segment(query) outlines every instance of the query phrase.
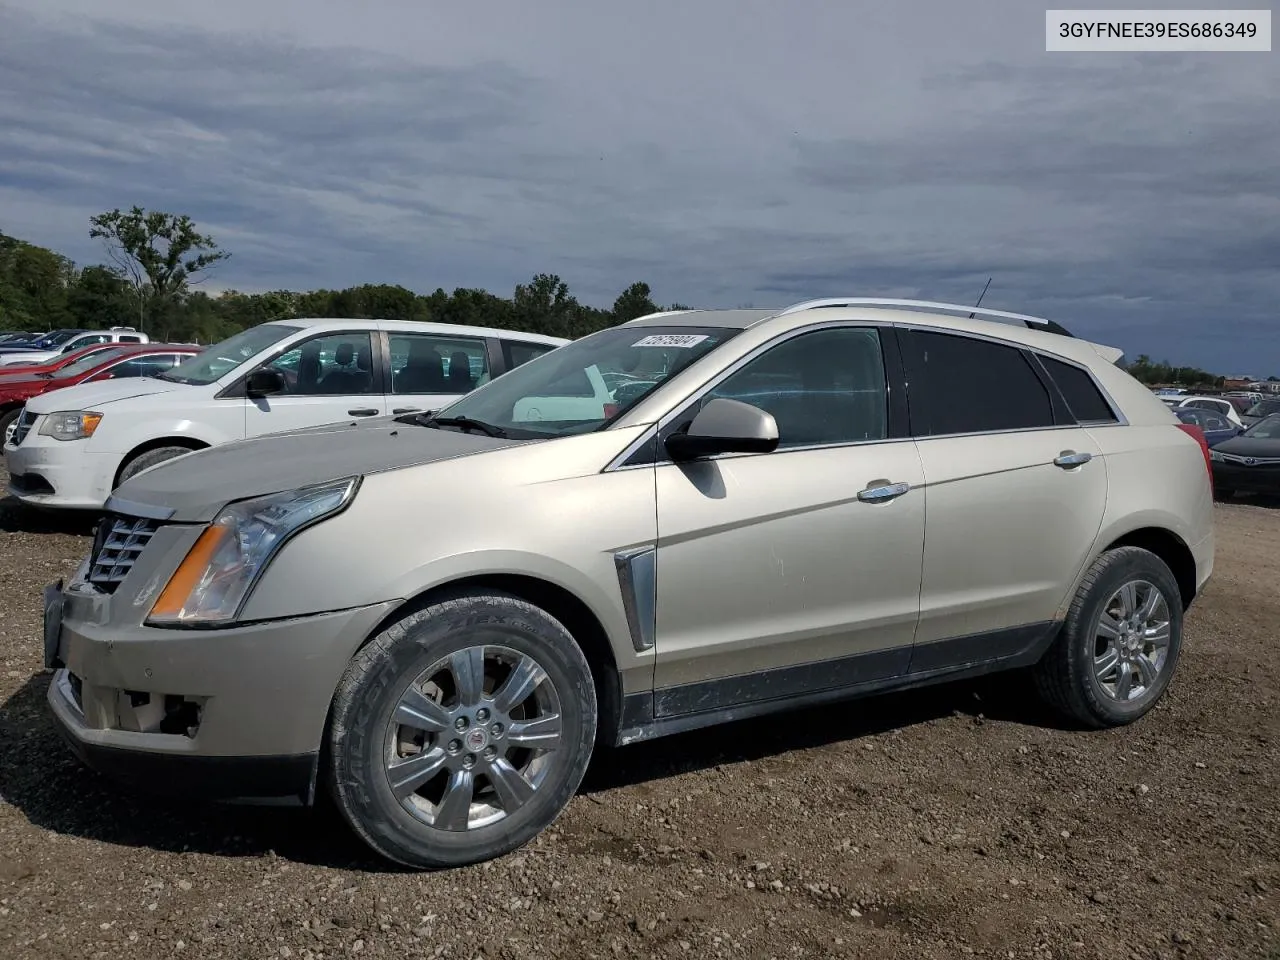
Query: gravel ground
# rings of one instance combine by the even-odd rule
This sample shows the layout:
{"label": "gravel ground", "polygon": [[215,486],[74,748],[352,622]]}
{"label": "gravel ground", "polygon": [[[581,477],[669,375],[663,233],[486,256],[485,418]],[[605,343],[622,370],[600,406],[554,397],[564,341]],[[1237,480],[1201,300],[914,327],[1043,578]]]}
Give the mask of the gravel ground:
{"label": "gravel ground", "polygon": [[482,867],[429,875],[398,871],[369,856],[329,810],[215,807],[135,799],[77,765],[53,731],[43,699],[49,677],[40,670],[38,588],[72,570],[89,545],[86,523],[33,517],[6,500],[0,510],[0,957],[421,958],[663,957],[1066,958],[1280,957],[1280,672],[1271,653],[1280,616],[1280,510],[1246,503],[1218,507],[1219,550],[1215,577],[1192,612],[1180,673],[1161,707],[1129,729],[1094,734],[1060,729],[1012,682],[963,684],[803,712],[635,746],[597,757],[585,787],[552,831],[522,852]]}

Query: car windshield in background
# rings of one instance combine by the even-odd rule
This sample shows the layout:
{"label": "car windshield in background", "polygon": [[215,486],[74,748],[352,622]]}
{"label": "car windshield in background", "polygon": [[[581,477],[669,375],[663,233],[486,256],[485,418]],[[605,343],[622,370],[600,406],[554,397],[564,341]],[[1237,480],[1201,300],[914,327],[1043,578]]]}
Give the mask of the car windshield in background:
{"label": "car windshield in background", "polygon": [[52,332],[43,337],[31,342],[31,346],[40,349],[52,349],[59,346],[84,331],[76,329],[66,329]]}
{"label": "car windshield in background", "polygon": [[1252,417],[1266,417],[1275,414],[1280,413],[1280,400],[1270,400],[1264,400],[1252,406],[1246,411],[1245,415]]}
{"label": "car windshield in background", "polygon": [[622,326],[601,331],[555,349],[508,372],[438,412],[442,419],[463,418],[518,438],[541,438],[590,432],[621,415],[666,380],[740,332],[729,328]]}
{"label": "car windshield in background", "polygon": [[123,355],[129,351],[125,347],[107,350],[95,351],[61,367],[52,374],[53,377],[60,378],[76,376]]}
{"label": "car windshield in background", "polygon": [[1280,439],[1280,415],[1272,415],[1257,423],[1242,435],[1252,439]]}
{"label": "car windshield in background", "polygon": [[242,331],[218,343],[167,371],[156,375],[159,379],[191,385],[205,385],[214,382],[279,341],[298,331],[299,327],[281,324],[262,324]]}

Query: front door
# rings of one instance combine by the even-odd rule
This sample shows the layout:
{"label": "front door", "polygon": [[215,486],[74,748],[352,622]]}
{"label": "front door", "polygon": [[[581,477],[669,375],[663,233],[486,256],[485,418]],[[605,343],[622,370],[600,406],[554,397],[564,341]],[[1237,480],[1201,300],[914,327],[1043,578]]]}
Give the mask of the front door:
{"label": "front door", "polygon": [[[728,397],[757,405],[775,416],[781,441],[770,454],[729,455],[687,464],[659,463],[656,469],[658,531],[655,711],[658,716],[702,712],[754,701],[787,698],[905,674],[917,620],[925,518],[921,465],[914,443],[891,424],[881,330],[850,325],[802,332],[763,350],[700,398]],[[901,485],[884,496],[871,496],[868,489]]]}
{"label": "front door", "polygon": [[263,366],[280,371],[288,385],[286,392],[265,397],[248,398],[245,403],[247,438],[338,422],[384,415],[386,407],[380,367],[375,363],[371,332],[361,331],[324,334],[303,341]]}

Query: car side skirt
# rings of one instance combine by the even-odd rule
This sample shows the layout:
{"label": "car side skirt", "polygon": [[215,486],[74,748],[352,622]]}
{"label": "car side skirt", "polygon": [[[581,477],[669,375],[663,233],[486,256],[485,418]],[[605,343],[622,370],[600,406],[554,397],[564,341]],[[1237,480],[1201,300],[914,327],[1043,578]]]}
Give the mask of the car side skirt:
{"label": "car side skirt", "polygon": [[876,651],[847,657],[664,688],[625,696],[616,744],[624,745],[751,717],[876,694],[957,680],[1036,664],[1062,628],[1062,621],[1047,621],[1013,628],[946,639],[909,649]]}

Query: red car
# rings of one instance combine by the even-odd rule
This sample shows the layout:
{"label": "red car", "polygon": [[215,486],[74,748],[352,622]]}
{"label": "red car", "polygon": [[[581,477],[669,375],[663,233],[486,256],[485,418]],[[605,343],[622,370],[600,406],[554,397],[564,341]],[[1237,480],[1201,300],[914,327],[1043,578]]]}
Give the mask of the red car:
{"label": "red car", "polygon": [[45,362],[0,367],[0,384],[14,377],[29,378],[37,374],[51,374],[84,357],[97,352],[118,347],[119,344],[108,342],[84,347],[66,354],[58,355],[55,359]]}
{"label": "red car", "polygon": [[75,352],[51,371],[47,368],[21,368],[22,376],[0,376],[0,438],[5,437],[8,426],[16,420],[27,400],[37,395],[82,383],[111,379],[151,376],[169,369],[202,351],[202,347],[178,344],[147,343],[143,344],[105,344],[106,349],[90,348]]}

